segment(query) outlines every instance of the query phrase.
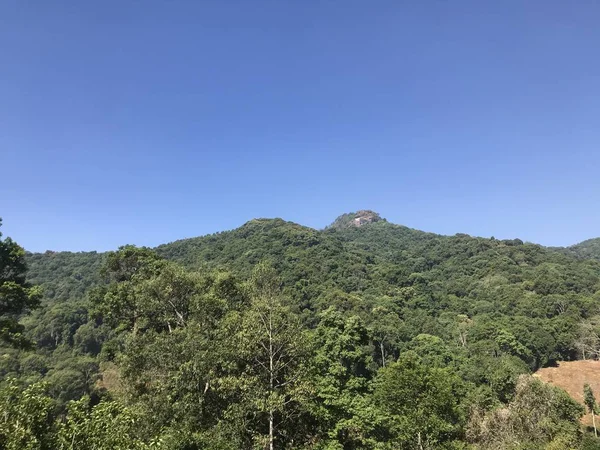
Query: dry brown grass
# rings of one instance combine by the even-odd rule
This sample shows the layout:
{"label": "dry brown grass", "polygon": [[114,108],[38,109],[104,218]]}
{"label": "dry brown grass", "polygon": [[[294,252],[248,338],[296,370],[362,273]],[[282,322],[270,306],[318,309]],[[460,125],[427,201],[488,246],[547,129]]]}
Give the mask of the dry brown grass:
{"label": "dry brown grass", "polygon": [[98,388],[103,388],[109,391],[114,394],[118,395],[123,392],[123,387],[120,379],[120,375],[118,367],[114,363],[110,362],[105,363],[101,364],[101,377],[96,384]]}
{"label": "dry brown grass", "polygon": [[[580,361],[574,361],[560,362],[557,367],[549,367],[538,370],[534,375],[544,381],[565,390],[570,396],[583,405],[583,387],[586,383],[590,385],[595,393],[596,398],[600,401],[600,361],[588,360],[582,360]],[[591,415],[587,413],[581,421],[586,425],[591,426],[592,422]]]}

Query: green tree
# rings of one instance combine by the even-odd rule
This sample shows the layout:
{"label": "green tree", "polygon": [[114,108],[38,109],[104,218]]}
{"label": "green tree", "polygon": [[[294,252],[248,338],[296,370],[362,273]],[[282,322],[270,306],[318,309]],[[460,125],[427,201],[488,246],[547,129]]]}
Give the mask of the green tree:
{"label": "green tree", "polygon": [[239,349],[234,342],[235,330],[224,326],[229,309],[245,300],[239,284],[227,274],[186,272],[172,262],[164,265],[158,273],[136,282],[136,291],[144,300],[144,307],[138,319],[140,325],[138,333],[129,332],[122,334],[122,350],[115,359],[120,367],[121,381],[128,400],[145,413],[146,419],[141,426],[147,437],[165,428],[170,436],[177,436],[177,441],[196,442],[195,433],[205,434],[209,428],[217,425],[221,421],[230,401],[224,378],[234,371],[239,357]]}
{"label": "green tree", "polygon": [[422,449],[442,448],[458,439],[461,425],[461,413],[459,402],[463,389],[461,380],[449,370],[436,368],[422,364],[415,352],[406,352],[397,361],[381,369],[375,382],[374,397],[375,405],[384,413],[386,426],[389,431],[388,441],[392,448],[409,449]]}
{"label": "green tree", "polygon": [[407,348],[417,354],[421,358],[421,362],[432,367],[446,367],[453,361],[454,356],[445,342],[441,338],[427,334],[419,334],[408,343]]}
{"label": "green tree", "polygon": [[0,389],[0,448],[7,450],[49,450],[54,449],[53,440],[53,427],[52,416],[53,400],[47,395],[47,386],[42,383],[36,383],[24,389],[13,379],[9,379]]}
{"label": "green tree", "polygon": [[140,291],[140,286],[142,282],[156,276],[164,266],[166,262],[149,249],[129,245],[122,247],[116,252],[110,252],[102,269],[105,278],[109,285],[96,288],[89,296],[94,309],[93,315],[100,317],[110,325],[121,330],[130,330],[135,334],[142,328],[146,313],[152,313],[146,297]]}
{"label": "green tree", "polygon": [[377,306],[371,309],[370,314],[370,329],[376,346],[378,347],[381,366],[385,367],[390,355],[390,349],[392,349],[397,345],[398,341],[399,328],[402,323],[394,309],[393,303],[382,299]]}
{"label": "green tree", "polygon": [[99,450],[141,450],[149,447],[137,437],[139,417],[128,408],[116,402],[110,401],[104,401],[92,407],[89,406],[89,398],[84,397],[78,401],[74,401],[69,404],[67,416],[58,426],[57,441],[57,449],[62,450],[90,449]]}
{"label": "green tree", "polygon": [[363,322],[357,315],[348,317],[332,307],[320,314],[320,322],[313,334],[315,353],[312,363],[313,367],[313,378],[316,388],[316,397],[315,414],[318,420],[320,430],[325,436],[327,448],[338,449],[368,448],[371,433],[377,425],[377,418],[371,415],[370,400],[370,386],[376,367],[372,356],[374,352],[371,336]]}
{"label": "green tree", "polygon": [[80,356],[69,353],[65,355],[63,359],[57,360],[55,366],[49,371],[45,379],[49,384],[49,391],[55,399],[64,404],[71,400],[79,399],[82,395],[91,395],[95,390],[95,384],[99,377],[99,368],[96,359],[86,356]]}
{"label": "green tree", "polygon": [[588,409],[592,415],[592,418],[595,436],[598,437],[595,419],[595,415],[597,411],[597,403],[592,389],[590,385],[586,383],[583,388],[584,398],[584,402]]}
{"label": "green tree", "polygon": [[[265,263],[259,263],[254,270],[249,285],[251,302],[248,308],[242,312],[237,332],[233,339],[235,349],[245,369],[234,378],[237,386],[242,393],[243,402],[258,419],[257,430],[258,440],[271,450],[283,447],[295,425],[292,420],[302,414],[302,405],[309,397],[310,387],[307,383],[307,372],[305,362],[309,353],[308,343],[299,318],[291,309],[282,295],[281,288],[281,281],[272,267]],[[265,429],[264,438],[260,437]],[[261,425],[263,419],[266,426]]]}
{"label": "green tree", "polygon": [[[25,251],[18,244],[8,237],[3,239],[0,231],[0,340],[16,346],[22,346],[28,344],[22,334],[23,326],[18,323],[21,315],[38,306],[41,298],[41,292],[39,288],[31,286],[26,280],[27,267],[25,260]],[[0,218],[0,227],[2,222]]]}
{"label": "green tree", "polygon": [[143,305],[141,313],[144,327],[171,332],[176,328],[186,327],[191,314],[197,311],[199,306],[203,309],[200,313],[207,317],[214,317],[215,310],[220,308],[221,302],[210,302],[203,296],[204,288],[203,284],[208,281],[201,274],[187,271],[175,263],[168,262],[161,265],[159,271],[152,276],[139,282],[136,291]]}

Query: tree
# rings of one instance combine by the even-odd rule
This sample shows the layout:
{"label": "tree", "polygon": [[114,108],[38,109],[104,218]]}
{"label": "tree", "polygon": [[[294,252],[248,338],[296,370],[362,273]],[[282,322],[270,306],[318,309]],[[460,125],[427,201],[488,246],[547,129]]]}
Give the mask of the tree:
{"label": "tree", "polygon": [[422,363],[416,353],[410,351],[405,353],[395,362],[380,370],[375,382],[374,399],[375,405],[384,413],[386,426],[389,431],[388,441],[395,448],[413,448],[421,450],[435,448],[446,445],[459,437],[459,427],[461,419],[459,404],[462,388],[462,382],[450,370],[431,367]]}
{"label": "tree", "polygon": [[594,359],[598,359],[600,356],[600,316],[595,316],[586,320],[585,320],[580,323],[577,337],[574,344],[584,360],[589,358]]}
{"label": "tree", "polygon": [[407,348],[419,355],[422,363],[428,366],[441,368],[446,367],[451,363],[455,357],[445,342],[441,338],[427,334],[419,334],[408,343]]}
{"label": "tree", "polygon": [[198,433],[204,434],[208,429],[217,425],[221,420],[230,403],[227,390],[220,383],[239,359],[239,349],[233,338],[237,330],[220,326],[224,317],[234,305],[246,302],[240,284],[227,273],[205,273],[187,272],[175,263],[164,263],[157,272],[131,282],[125,281],[120,283],[132,283],[140,306],[138,317],[138,333],[122,333],[122,350],[118,359],[122,386],[129,400],[139,409],[147,413],[142,425],[147,437],[164,428],[179,441],[197,442]]}
{"label": "tree", "polygon": [[597,403],[592,389],[590,385],[586,383],[583,388],[584,396],[584,402],[591,414],[593,423],[595,437],[599,437],[598,436],[595,419],[595,414],[597,410]]}
{"label": "tree", "polygon": [[[273,450],[278,440],[286,437],[286,427],[294,428],[291,420],[301,414],[302,404],[307,398],[310,389],[306,382],[307,371],[303,363],[308,355],[309,347],[298,316],[294,314],[282,295],[281,282],[274,269],[266,263],[260,263],[254,269],[249,287],[251,300],[248,308],[241,314],[237,332],[233,342],[242,364],[246,368],[236,377],[236,384],[241,390],[244,406],[249,408],[258,419],[258,434],[262,435],[260,422],[262,417],[266,424],[266,433],[265,446]],[[281,442],[276,446],[282,448],[285,442]]]}
{"label": "tree", "polygon": [[379,350],[379,355],[381,362],[381,366],[385,367],[389,354],[388,349],[397,345],[401,321],[394,309],[392,302],[381,300],[381,306],[378,305],[371,309],[370,316],[371,322],[370,327],[371,333]]}
{"label": "tree", "polygon": [[144,314],[150,310],[146,297],[140,293],[139,287],[142,282],[156,276],[164,266],[166,262],[149,249],[129,245],[121,247],[117,252],[109,252],[105,265],[101,270],[110,285],[96,288],[89,294],[94,310],[93,315],[100,317],[110,325],[122,330],[131,330],[135,335],[142,325]]}
{"label": "tree", "polygon": [[346,317],[343,313],[333,308],[329,308],[320,315],[320,322],[313,334],[315,353],[312,363],[313,369],[313,379],[316,386],[316,398],[315,415],[318,419],[319,427],[327,442],[328,448],[370,448],[370,435],[378,420],[369,413],[370,386],[376,367],[372,356],[374,352],[368,330],[361,319],[357,316]]}
{"label": "tree", "polygon": [[[171,332],[176,328],[182,328],[187,326],[191,314],[198,312],[197,316],[208,318],[218,316],[218,309],[222,306],[220,301],[211,301],[203,295],[207,282],[203,276],[197,273],[187,271],[175,263],[169,262],[161,265],[160,270],[155,274],[139,283],[136,291],[141,303],[143,302],[142,311],[144,325],[149,328]],[[202,311],[197,310],[202,307]]]}
{"label": "tree", "polygon": [[[0,340],[15,346],[25,346],[27,342],[22,335],[23,328],[18,322],[21,315],[38,306],[41,298],[41,290],[30,285],[26,280],[27,267],[25,261],[25,251],[15,242],[9,238],[2,239],[2,234],[0,231]],[[0,227],[2,223],[0,218]]]}
{"label": "tree", "polygon": [[518,381],[513,399],[506,406],[489,411],[473,410],[467,428],[467,438],[479,448],[484,449],[515,448],[578,448],[581,440],[581,430],[579,421],[584,412],[584,408],[561,389],[545,383],[529,375],[522,375]]}
{"label": "tree", "polygon": [[116,402],[104,400],[90,409],[88,396],[76,401],[70,402],[66,418],[58,424],[57,445],[58,450],[92,449],[99,450],[140,450],[149,448],[136,435],[139,419],[130,409]]}
{"label": "tree", "polygon": [[467,315],[463,314],[459,314],[456,318],[456,326],[458,333],[458,340],[462,347],[467,347],[467,340],[469,332],[469,329],[472,325],[472,321]]}
{"label": "tree", "polygon": [[50,370],[46,376],[49,385],[49,390],[53,397],[64,404],[71,400],[77,399],[84,395],[89,395],[95,392],[96,387],[95,384],[100,377],[98,364],[96,360],[88,356],[65,355],[64,359],[57,361],[55,366]]}
{"label": "tree", "polygon": [[55,448],[53,444],[53,426],[51,413],[54,401],[47,395],[47,386],[42,383],[37,383],[23,389],[17,383],[15,379],[9,379],[5,385],[0,389],[0,448],[7,450],[49,450]]}

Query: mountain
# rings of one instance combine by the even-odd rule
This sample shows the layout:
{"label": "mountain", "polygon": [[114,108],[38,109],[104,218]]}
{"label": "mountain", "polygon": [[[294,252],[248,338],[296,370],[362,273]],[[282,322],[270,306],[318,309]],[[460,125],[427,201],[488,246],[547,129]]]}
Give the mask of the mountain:
{"label": "mountain", "polygon": [[[285,283],[290,288],[298,283],[312,285],[315,291],[311,296],[317,297],[333,285],[347,292],[361,292],[373,290],[373,282],[379,286],[388,285],[392,291],[396,283],[408,283],[407,279],[418,274],[427,278],[444,272],[444,285],[460,282],[454,279],[460,272],[479,279],[494,274],[498,279],[504,272],[508,282],[529,280],[536,286],[536,271],[553,266],[552,272],[559,270],[561,279],[585,263],[577,260],[584,257],[593,258],[596,250],[600,251],[600,240],[592,240],[564,249],[551,249],[517,240],[501,240],[473,237],[463,234],[446,236],[429,233],[390,223],[373,211],[365,210],[341,215],[325,230],[317,230],[280,219],[253,219],[236,229],[205,236],[180,240],[159,246],[154,249],[159,255],[194,270],[205,267],[232,270],[244,277],[248,277],[254,265],[263,260],[269,260],[282,275]],[[28,253],[29,281],[44,286],[46,299],[63,299],[80,298],[92,286],[100,282],[99,270],[105,255],[97,252],[58,252],[48,251],[44,253]]]}
{"label": "mountain", "polygon": [[[164,244],[150,250],[127,246],[116,252],[62,252],[26,253],[29,281],[45,289],[41,307],[22,319],[23,335],[37,348],[31,352],[0,348],[0,408],[4,380],[15,379],[24,386],[42,380],[60,422],[71,400],[78,400],[80,420],[101,420],[103,413],[87,415],[86,411],[109,407],[113,418],[144,425],[122,432],[130,439],[169,443],[165,448],[251,448],[263,445],[268,428],[264,406],[277,397],[279,440],[287,448],[413,448],[424,435],[430,448],[507,448],[498,442],[527,442],[527,448],[546,448],[557,435],[554,448],[581,448],[580,407],[559,392],[526,375],[562,361],[600,354],[600,261],[593,258],[595,240],[565,249],[548,248],[516,239],[498,240],[460,234],[444,236],[390,223],[371,210],[343,214],[322,231],[279,219],[254,219],[233,230]],[[264,380],[278,381],[264,372],[271,366],[265,352],[277,348],[271,363],[281,362],[282,396]],[[73,431],[72,438],[93,429],[111,429],[104,423]],[[286,408],[294,419],[288,426],[282,418]],[[300,385],[289,388],[299,375],[307,376]],[[538,418],[520,430],[527,415]],[[546,433],[547,425],[560,433]]]}
{"label": "mountain", "polygon": [[[600,261],[584,259],[571,252],[558,251],[518,240],[502,240],[473,237],[463,234],[443,236],[389,223],[372,211],[341,215],[329,228],[317,230],[280,219],[255,219],[234,230],[174,242],[158,246],[153,250],[161,257],[180,264],[188,270],[203,272],[217,271],[233,273],[242,280],[250,278],[253,268],[262,261],[268,261],[280,275],[286,293],[299,308],[315,313],[331,306],[354,311],[371,321],[370,310],[382,302],[394,301],[402,310],[408,337],[420,333],[444,335],[443,316],[461,314],[471,318],[494,317],[495,323],[503,323],[526,348],[522,356],[533,369],[558,359],[574,359],[577,353],[572,337],[577,320],[590,316],[595,311],[596,293],[600,291]],[[52,309],[58,304],[83,301],[92,287],[104,283],[99,271],[107,254],[92,252],[46,252],[27,255],[30,282],[41,285],[45,292],[44,307]],[[372,220],[354,226],[355,219]],[[564,320],[572,320],[567,327]],[[571,337],[564,335],[566,328]]]}

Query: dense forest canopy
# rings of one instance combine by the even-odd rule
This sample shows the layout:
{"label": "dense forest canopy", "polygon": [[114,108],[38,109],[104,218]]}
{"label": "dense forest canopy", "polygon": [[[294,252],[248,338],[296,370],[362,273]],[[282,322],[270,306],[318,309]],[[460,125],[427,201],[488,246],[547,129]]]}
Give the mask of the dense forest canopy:
{"label": "dense forest canopy", "polygon": [[[600,357],[600,246],[593,240],[565,249],[548,248],[520,241],[479,238],[466,235],[442,236],[392,224],[370,210],[342,215],[330,226],[320,231],[279,219],[255,219],[234,230],[175,242],[152,249],[126,246],[109,253],[26,253],[8,238],[0,243],[0,319],[10,325],[12,339],[4,339],[0,357],[0,449],[120,449],[139,448],[192,449],[311,448],[317,449],[548,448],[599,448],[595,438],[578,424],[585,409],[565,393],[530,376],[537,369],[560,361]],[[8,283],[23,294],[19,307],[4,291]]]}
{"label": "dense forest canopy", "polygon": [[563,248],[558,248],[557,250],[562,252],[579,258],[586,259],[593,259],[600,260],[600,238],[596,238],[592,239],[589,239],[569,247]]}

